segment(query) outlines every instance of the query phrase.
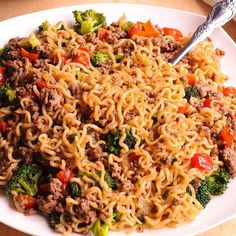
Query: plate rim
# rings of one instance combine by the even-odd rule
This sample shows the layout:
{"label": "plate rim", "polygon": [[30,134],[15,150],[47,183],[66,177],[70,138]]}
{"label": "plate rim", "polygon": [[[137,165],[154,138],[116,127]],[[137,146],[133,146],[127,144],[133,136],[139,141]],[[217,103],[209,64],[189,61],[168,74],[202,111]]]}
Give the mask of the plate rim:
{"label": "plate rim", "polygon": [[[113,5],[120,6],[136,6],[140,7],[142,6],[146,8],[154,7],[160,10],[169,11],[186,14],[190,16],[194,16],[198,17],[202,19],[206,19],[206,16],[203,15],[198,13],[181,9],[169,7],[161,6],[155,4],[149,3],[151,4],[135,3],[117,3],[105,2],[103,3],[85,3],[68,5],[64,6],[54,7],[42,10],[39,10],[5,19],[1,21],[0,22],[0,26],[8,23],[8,22],[20,20],[21,18],[28,17],[33,17],[34,15],[41,14],[47,14],[52,11],[59,11],[64,10],[66,11],[67,9],[83,7],[87,6],[91,8],[91,7],[96,6],[115,6]],[[196,235],[209,230],[218,226],[222,224],[236,216],[236,212],[234,213],[233,213],[221,220],[216,223],[210,225],[193,233],[189,233],[185,234],[185,236],[190,235]],[[40,234],[33,234],[30,230],[28,231],[26,227],[20,227],[20,225],[14,225],[14,221],[11,222],[13,223],[7,222],[8,223],[4,222],[4,218],[0,216],[0,222],[5,225],[21,232],[32,235],[38,235],[40,236]],[[227,40],[231,41],[232,44],[233,42],[233,44],[236,49],[236,43],[225,30],[221,27],[220,28],[221,32]],[[8,206],[10,209],[11,200],[1,189],[0,192],[0,198],[8,198]],[[63,22],[63,19],[58,19],[58,21],[62,20]],[[46,218],[39,214],[38,214],[41,217]],[[159,230],[152,230],[154,232]],[[187,221],[186,224],[190,224]],[[53,232],[54,233],[55,232],[51,230],[51,232]],[[48,229],[50,230],[49,226]]]}

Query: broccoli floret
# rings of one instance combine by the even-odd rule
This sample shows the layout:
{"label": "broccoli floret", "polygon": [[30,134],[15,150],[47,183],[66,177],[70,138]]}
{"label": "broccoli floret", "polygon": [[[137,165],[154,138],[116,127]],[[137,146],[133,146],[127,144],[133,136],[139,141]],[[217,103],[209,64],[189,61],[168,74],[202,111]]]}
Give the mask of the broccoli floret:
{"label": "broccoli floret", "polygon": [[185,94],[184,98],[187,98],[185,99],[190,100],[191,97],[194,97],[199,98],[200,96],[199,90],[194,86],[188,86],[190,87],[186,87],[185,90]]}
{"label": "broccoli floret", "polygon": [[41,177],[42,172],[41,168],[38,165],[34,164],[24,164],[20,166],[11,179],[6,185],[5,187],[5,191],[7,194],[11,194],[13,190],[14,191],[21,194],[26,194],[30,196],[35,196],[38,192],[38,182],[40,175]]}
{"label": "broccoli floret", "polygon": [[228,184],[230,178],[230,174],[228,170],[226,168],[222,167],[219,168],[219,169],[210,176],[206,177],[206,179],[205,180],[201,180],[200,185],[200,186],[196,191],[196,196],[197,200],[201,203],[204,208],[209,201],[210,201],[211,197],[211,195],[220,195],[224,193],[227,188],[227,184]]}
{"label": "broccoli floret", "polygon": [[[93,58],[91,58],[91,62],[94,67],[97,67],[103,62],[111,60],[111,57],[107,54],[99,51],[95,53]],[[122,53],[118,53],[114,55],[116,60],[116,61],[120,61],[122,59],[123,55]]]}
{"label": "broccoli floret", "polygon": [[112,177],[110,173],[106,171],[105,176],[104,174],[104,179],[106,182],[108,186],[108,187],[112,189],[116,187],[116,182]]}
{"label": "broccoli floret", "polygon": [[120,213],[116,208],[113,212],[112,219],[111,218],[111,223],[114,224],[118,222],[119,222],[120,219],[122,214],[121,215],[121,211]]}
{"label": "broccoli floret", "polygon": [[108,224],[105,223],[103,224],[102,225],[100,220],[97,220],[94,224],[92,228],[93,235],[96,236],[108,236],[109,228]]}
{"label": "broccoli floret", "polygon": [[124,141],[124,143],[130,148],[128,149],[132,149],[134,148],[136,143],[136,139],[133,135],[131,129],[127,129],[126,132],[126,137]]}
{"label": "broccoli floret", "polygon": [[53,213],[49,214],[48,218],[49,226],[54,229],[55,229],[55,226],[60,223],[60,214],[56,212],[51,212]]}
{"label": "broccoli floret", "polygon": [[104,150],[109,153],[116,154],[114,155],[119,155],[120,151],[120,148],[119,141],[121,137],[121,133],[116,129],[113,130],[108,132],[105,136],[106,145],[104,146]]}
{"label": "broccoli floret", "polygon": [[205,208],[207,204],[208,204],[211,199],[211,196],[208,190],[208,186],[206,182],[205,181],[201,181],[201,184],[196,191],[196,198],[203,207],[204,208]]}
{"label": "broccoli floret", "polygon": [[95,32],[101,27],[106,25],[106,20],[105,16],[101,13],[99,13],[91,9],[85,11],[84,12],[75,10],[74,12],[73,10],[74,17],[76,22],[74,27],[76,32],[77,32],[83,35],[88,33],[91,32]]}
{"label": "broccoli floret", "polygon": [[69,137],[69,141],[70,143],[74,143],[76,139],[77,135],[76,133],[72,133]]}
{"label": "broccoli floret", "polygon": [[143,215],[137,217],[139,220],[140,221],[144,224],[146,221]]}
{"label": "broccoli floret", "polygon": [[211,195],[220,195],[224,193],[227,188],[227,185],[229,181],[230,177],[230,173],[223,167],[220,167],[217,172],[214,173],[210,176],[205,179],[207,180],[205,180],[208,186],[209,191]]}
{"label": "broccoli floret", "polygon": [[0,51],[0,61],[4,59],[6,56],[6,54],[11,50],[9,48],[5,46],[6,47],[1,48]]}
{"label": "broccoli floret", "polygon": [[99,51],[95,53],[93,58],[91,58],[91,62],[94,67],[97,67],[98,66],[103,62],[110,60],[110,56],[108,54],[100,52],[101,51]]}
{"label": "broccoli floret", "polygon": [[38,25],[38,33],[41,33],[47,30],[48,30],[48,28],[50,25],[48,21],[44,21],[39,27]]}
{"label": "broccoli floret", "polygon": [[[104,140],[106,141],[106,145],[104,146],[104,150],[109,153],[112,153],[116,155],[119,155],[121,147],[120,148],[119,141],[121,137],[121,134],[119,130],[115,129],[106,134]],[[136,139],[133,135],[131,131],[131,129],[127,129],[126,132],[126,139],[125,137],[124,142],[129,148],[129,149],[133,149],[136,143]]]}
{"label": "broccoli floret", "polygon": [[122,25],[122,29],[126,31],[128,31],[133,24],[133,22],[129,21],[128,21]]}
{"label": "broccoli floret", "polygon": [[67,187],[67,191],[70,196],[73,197],[79,197],[81,194],[80,188],[78,184],[79,183],[73,182],[69,182],[71,183],[68,183]]}
{"label": "broccoli floret", "polygon": [[12,89],[10,85],[8,83],[4,85],[0,85],[0,99],[4,102],[9,102],[7,101],[13,102],[15,100],[16,96],[16,91]]}

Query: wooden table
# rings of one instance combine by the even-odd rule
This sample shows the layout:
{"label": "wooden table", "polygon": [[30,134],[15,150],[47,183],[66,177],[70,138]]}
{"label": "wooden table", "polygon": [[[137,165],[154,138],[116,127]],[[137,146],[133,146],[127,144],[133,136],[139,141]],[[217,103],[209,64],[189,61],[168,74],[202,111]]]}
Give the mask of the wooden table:
{"label": "wooden table", "polygon": [[[63,6],[76,4],[85,3],[85,1],[79,0],[42,0],[0,0],[0,21],[5,19],[24,14],[41,10]],[[199,0],[180,0],[176,1],[172,0],[125,0],[127,1],[119,0],[108,1],[110,2],[117,3],[121,2],[128,3],[138,3],[149,4],[168,7],[181,9],[198,13],[204,15],[206,15],[209,10],[209,6]],[[236,218],[233,219],[213,229],[199,235],[197,236],[232,236],[236,235]],[[0,236],[27,236],[26,234],[22,233],[0,223]],[[224,27],[236,43],[236,23],[231,21]],[[103,0],[87,0],[86,3],[92,3],[109,2]]]}

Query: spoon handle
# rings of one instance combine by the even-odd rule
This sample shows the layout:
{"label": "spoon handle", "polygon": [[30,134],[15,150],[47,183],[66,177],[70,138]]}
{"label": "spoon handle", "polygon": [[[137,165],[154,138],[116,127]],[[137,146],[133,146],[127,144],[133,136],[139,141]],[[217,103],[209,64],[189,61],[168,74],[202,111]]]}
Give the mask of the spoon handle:
{"label": "spoon handle", "polygon": [[203,24],[199,26],[188,42],[176,56],[172,59],[169,61],[174,65],[176,65],[188,52],[200,42],[210,36],[214,30],[215,29],[221,26],[222,26],[231,19],[233,18],[233,17],[236,13],[236,0],[224,0],[215,4],[208,15],[206,20]]}

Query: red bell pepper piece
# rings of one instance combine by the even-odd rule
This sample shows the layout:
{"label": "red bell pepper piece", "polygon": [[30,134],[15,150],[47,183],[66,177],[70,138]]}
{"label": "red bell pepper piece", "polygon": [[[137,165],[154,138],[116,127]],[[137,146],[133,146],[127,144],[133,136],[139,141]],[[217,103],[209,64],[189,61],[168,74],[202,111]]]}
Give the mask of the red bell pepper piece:
{"label": "red bell pepper piece", "polygon": [[5,84],[5,80],[4,75],[6,69],[4,67],[0,67],[0,84]]}
{"label": "red bell pepper piece", "polygon": [[179,40],[179,38],[183,37],[182,33],[177,29],[173,28],[169,28],[165,27],[162,29],[164,35],[169,35],[175,38],[175,40]]}
{"label": "red bell pepper piece", "polygon": [[234,136],[231,132],[231,130],[229,126],[225,126],[221,131],[221,133],[220,133],[222,138],[225,143],[227,147],[231,147],[234,140]]}
{"label": "red bell pepper piece", "polygon": [[23,48],[21,48],[21,53],[23,57],[28,58],[30,62],[32,62],[39,58],[39,54],[37,53],[31,53],[26,50]]}
{"label": "red bell pepper piece", "polygon": [[0,120],[0,132],[4,133],[5,131],[6,133],[7,128],[7,124],[2,120]]}
{"label": "red bell pepper piece", "polygon": [[191,160],[191,167],[193,168],[197,168],[201,170],[207,170],[211,171],[213,168],[213,164],[211,159],[209,155],[205,154],[196,153],[196,155],[195,153]]}

